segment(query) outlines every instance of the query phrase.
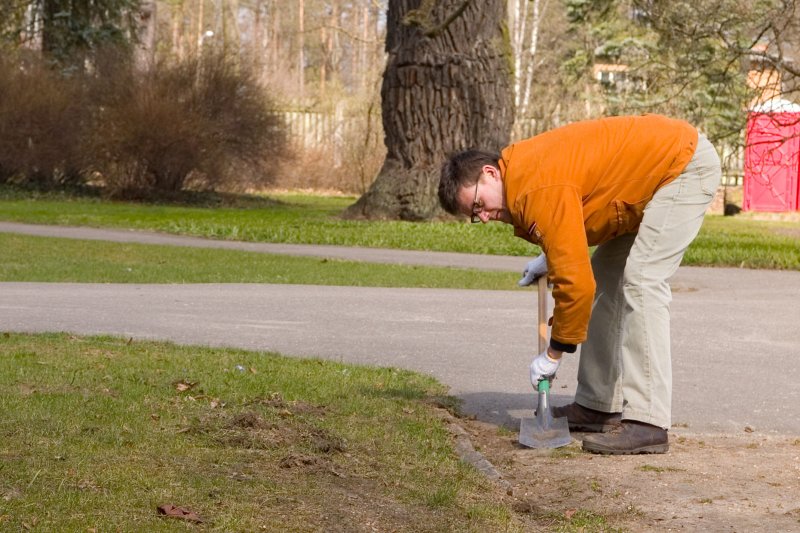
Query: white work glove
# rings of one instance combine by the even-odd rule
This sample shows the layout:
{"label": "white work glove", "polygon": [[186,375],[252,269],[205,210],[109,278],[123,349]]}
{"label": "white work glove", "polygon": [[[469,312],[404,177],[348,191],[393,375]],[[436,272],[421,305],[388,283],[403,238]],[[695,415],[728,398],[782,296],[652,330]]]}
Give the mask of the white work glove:
{"label": "white work glove", "polygon": [[544,378],[553,378],[555,375],[560,365],[561,359],[556,360],[549,357],[547,350],[546,348],[545,351],[535,357],[530,365],[530,379],[534,389],[538,391],[538,385],[540,380]]}
{"label": "white work glove", "polygon": [[546,257],[544,253],[542,253],[534,259],[528,262],[523,273],[522,278],[518,281],[518,285],[522,287],[530,285],[540,277],[548,272]]}

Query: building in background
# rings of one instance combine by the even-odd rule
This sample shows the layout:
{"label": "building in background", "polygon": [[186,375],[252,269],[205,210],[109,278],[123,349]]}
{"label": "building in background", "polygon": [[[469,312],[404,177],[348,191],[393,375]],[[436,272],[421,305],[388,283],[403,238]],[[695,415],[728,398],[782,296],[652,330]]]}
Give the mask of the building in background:
{"label": "building in background", "polygon": [[784,98],[787,92],[782,80],[781,73],[770,59],[766,45],[756,45],[753,52],[747,83],[757,93],[749,109],[745,140],[744,166],[743,211],[779,212],[800,210],[800,105]]}

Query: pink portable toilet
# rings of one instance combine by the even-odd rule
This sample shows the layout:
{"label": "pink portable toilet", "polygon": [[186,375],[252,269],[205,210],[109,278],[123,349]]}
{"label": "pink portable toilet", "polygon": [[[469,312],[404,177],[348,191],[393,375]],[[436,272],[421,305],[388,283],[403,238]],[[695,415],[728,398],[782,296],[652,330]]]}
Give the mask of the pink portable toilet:
{"label": "pink portable toilet", "polygon": [[777,212],[797,210],[800,203],[800,106],[784,101],[776,105],[773,101],[758,107],[749,114],[746,133],[743,203],[743,210]]}

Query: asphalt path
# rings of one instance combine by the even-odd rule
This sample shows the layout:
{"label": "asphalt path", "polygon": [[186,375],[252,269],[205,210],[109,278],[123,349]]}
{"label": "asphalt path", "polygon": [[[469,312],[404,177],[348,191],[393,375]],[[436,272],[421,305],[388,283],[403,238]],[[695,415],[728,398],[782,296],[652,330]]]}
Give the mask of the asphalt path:
{"label": "asphalt path", "polygon": [[[165,285],[43,283],[0,283],[0,330],[25,332],[66,331],[82,334],[112,334],[141,339],[162,339],[187,344],[237,347],[363,364],[400,367],[431,374],[452,388],[451,392],[463,400],[464,411],[481,419],[514,428],[520,416],[529,415],[535,401],[527,376],[527,367],[535,351],[536,299],[534,290],[488,291],[368,288],[255,284],[205,284]],[[747,431],[784,435],[800,435],[800,389],[796,382],[800,367],[800,272],[682,267],[673,279],[673,423],[682,431],[705,433],[741,433]],[[422,262],[427,255],[432,264],[518,270],[524,258],[427,253],[361,249],[326,247],[295,247],[298,254],[383,262]],[[0,222],[0,230],[77,238],[117,240],[116,233],[124,234],[129,242],[147,242],[152,236],[169,241],[159,244],[218,247],[219,242],[190,239],[192,244],[176,244],[182,237],[134,232],[67,228],[74,233],[66,236],[63,228],[33,227]],[[567,355],[553,388],[553,404],[567,403],[575,392],[578,355]],[[256,247],[251,250],[276,253],[274,249]]]}

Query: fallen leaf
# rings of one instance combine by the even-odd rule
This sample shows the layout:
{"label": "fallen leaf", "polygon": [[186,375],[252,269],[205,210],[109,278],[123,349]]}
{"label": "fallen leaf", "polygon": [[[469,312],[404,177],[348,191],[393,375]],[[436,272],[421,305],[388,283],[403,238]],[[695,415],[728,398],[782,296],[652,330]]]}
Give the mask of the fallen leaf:
{"label": "fallen leaf", "polygon": [[171,518],[175,518],[195,523],[204,523],[203,519],[199,517],[196,513],[188,509],[168,504],[166,505],[162,505],[157,508],[158,514]]}
{"label": "fallen leaf", "polygon": [[184,392],[190,390],[198,384],[195,382],[190,382],[185,380],[181,380],[174,383],[175,388],[179,392]]}
{"label": "fallen leaf", "polygon": [[566,511],[565,510],[564,515],[567,520],[571,520],[574,515],[576,514],[577,510],[575,509],[570,509]]}
{"label": "fallen leaf", "polygon": [[750,433],[754,432],[754,430],[753,428],[749,426],[745,426],[744,430],[745,432]]}
{"label": "fallen leaf", "polygon": [[250,367],[249,369],[250,373],[255,374],[257,374],[258,373],[256,369],[254,367]]}

